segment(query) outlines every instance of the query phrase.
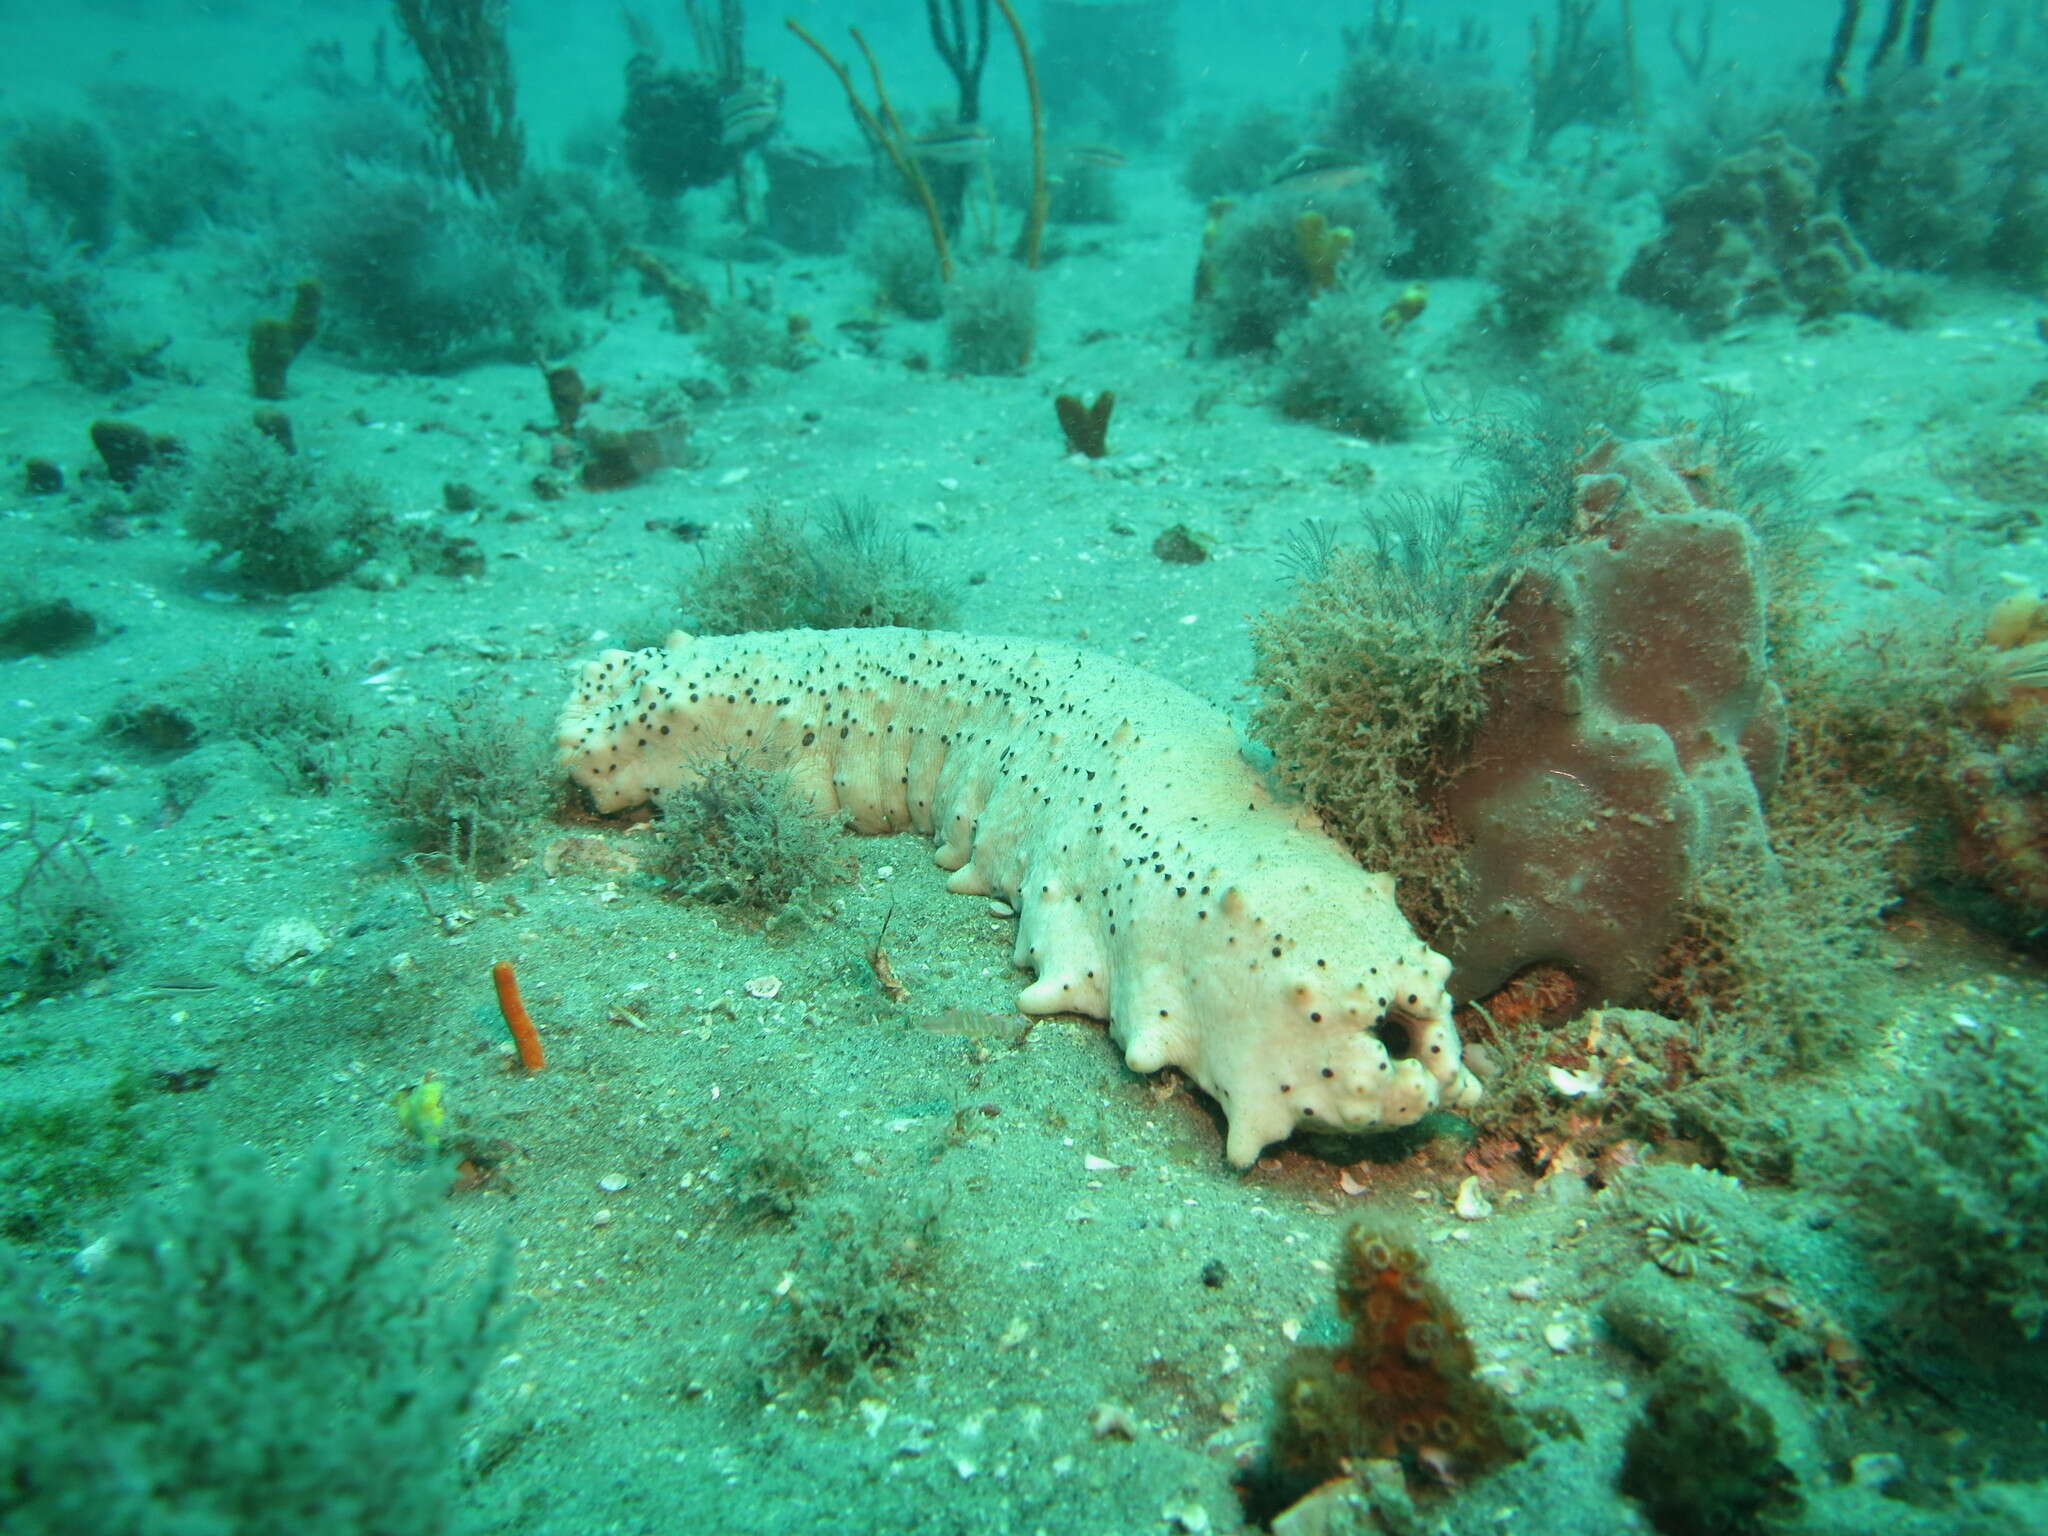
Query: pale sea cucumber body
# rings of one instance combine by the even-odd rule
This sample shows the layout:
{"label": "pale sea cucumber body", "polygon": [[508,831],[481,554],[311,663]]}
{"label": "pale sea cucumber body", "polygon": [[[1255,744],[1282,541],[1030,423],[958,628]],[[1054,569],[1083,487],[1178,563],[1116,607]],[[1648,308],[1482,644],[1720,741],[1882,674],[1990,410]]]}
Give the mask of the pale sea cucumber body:
{"label": "pale sea cucumber body", "polygon": [[1227,1156],[1242,1167],[1303,1123],[1350,1131],[1410,1123],[1432,1108],[1473,1103],[1479,1085],[1463,1067],[1444,983],[1450,963],[1420,942],[1394,902],[1391,878],[1365,871],[1301,809],[1280,803],[1245,759],[1228,716],[1174,684],[1096,654],[1052,643],[876,628],[671,639],[666,648],[608,652],[587,667],[559,725],[563,763],[602,813],[651,802],[693,781],[700,763],[733,749],[785,762],[822,811],[843,814],[856,831],[928,833],[954,892],[1002,896],[1018,911],[1015,963],[1037,973],[1017,1001],[1026,1014],[1074,1012],[1105,1019],[1135,1072],[1176,1066],[1217,1100],[1228,1121]]}

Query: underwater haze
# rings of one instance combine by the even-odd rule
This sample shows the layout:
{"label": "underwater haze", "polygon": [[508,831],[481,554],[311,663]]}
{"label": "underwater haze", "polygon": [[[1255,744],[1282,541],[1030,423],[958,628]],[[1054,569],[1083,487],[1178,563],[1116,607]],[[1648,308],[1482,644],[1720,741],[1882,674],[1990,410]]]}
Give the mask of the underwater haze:
{"label": "underwater haze", "polygon": [[94,1],[0,10],[0,1529],[12,1536],[576,1536],[918,1531],[933,1536],[1839,1536],[2004,1536],[2048,1530],[2048,11],[2036,0],[1269,0],[638,0],[624,7],[507,0]]}

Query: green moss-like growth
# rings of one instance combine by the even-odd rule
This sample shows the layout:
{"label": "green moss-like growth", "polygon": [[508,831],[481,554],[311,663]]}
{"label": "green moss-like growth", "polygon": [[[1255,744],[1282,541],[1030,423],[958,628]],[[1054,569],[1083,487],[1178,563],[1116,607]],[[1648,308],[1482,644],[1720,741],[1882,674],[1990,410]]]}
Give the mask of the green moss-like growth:
{"label": "green moss-like growth", "polygon": [[731,1138],[720,1145],[720,1165],[731,1193],[734,1212],[750,1226],[786,1228],[820,1192],[830,1160],[817,1148],[810,1121],[798,1113],[764,1111],[757,1123],[737,1125]]}
{"label": "green moss-like growth", "polygon": [[1728,1369],[1706,1347],[1680,1351],[1662,1365],[1642,1416],[1629,1431],[1619,1487],[1640,1502],[1659,1536],[1761,1536],[1804,1507],[1796,1475],[1784,1458],[1772,1414],[1732,1381]]}
{"label": "green moss-like growth", "polygon": [[[1057,225],[1104,225],[1121,223],[1127,214],[1113,167],[1083,153],[1071,151],[1062,159],[1057,179],[1053,182],[1049,200],[1049,218]],[[1010,197],[1007,176],[1005,194],[1010,201],[1019,201],[1029,196],[1027,181],[1020,197]],[[1028,178],[1028,163],[1018,159],[1006,163],[1023,169]]]}
{"label": "green moss-like growth", "polygon": [[1937,1071],[1902,1107],[1860,1109],[1814,1158],[1817,1173],[1836,1184],[1878,1264],[1877,1273],[1910,1328],[1947,1338],[1982,1339],[2007,1331],[2036,1340],[2048,1329],[2048,1138],[2048,1072],[2035,1045],[2012,1033],[1979,1025],[1958,1028]]}
{"label": "green moss-like growth", "polygon": [[32,579],[17,575],[0,578],[0,658],[14,659],[31,655],[50,655],[89,645],[101,636],[97,618],[67,598],[47,591]]}
{"label": "green moss-like growth", "polygon": [[1186,128],[1187,153],[1179,176],[1182,187],[1199,202],[1251,193],[1261,188],[1289,155],[1302,145],[1302,129],[1292,116],[1270,105],[1252,105],[1227,116],[1212,111],[1199,116]]}
{"label": "green moss-like growth", "polygon": [[1415,392],[1404,376],[1399,348],[1378,323],[1383,302],[1348,287],[1339,287],[1318,297],[1302,317],[1279,335],[1276,403],[1285,415],[1374,441],[1400,441],[1412,432],[1421,414]]}
{"label": "green moss-like growth", "polygon": [[710,307],[703,321],[701,343],[705,356],[716,365],[740,388],[764,367],[793,371],[804,367],[813,357],[803,332],[786,319],[750,302],[732,301]]}
{"label": "green moss-like growth", "polygon": [[536,356],[561,356],[576,346],[577,331],[564,312],[564,253],[546,249],[514,222],[522,209],[467,196],[449,179],[395,166],[352,162],[348,172],[307,193],[303,239],[322,282],[329,312],[322,328],[323,345],[374,368],[423,373],[451,370],[485,359],[528,363]]}
{"label": "green moss-like growth", "polygon": [[517,185],[500,195],[498,203],[523,241],[546,258],[557,278],[561,302],[580,308],[599,307],[607,300],[633,235],[647,220],[647,206],[624,188],[583,168],[527,168]]}
{"label": "green moss-like growth", "polygon": [[66,240],[93,256],[105,251],[115,235],[118,180],[112,151],[101,129],[86,120],[50,115],[27,119],[14,128],[5,147],[5,164],[19,175],[26,195],[60,222]]}
{"label": "green moss-like growth", "polygon": [[90,1215],[93,1206],[142,1173],[154,1158],[154,1145],[137,1110],[142,1086],[128,1075],[81,1080],[44,1070],[33,1077],[16,1068],[0,1079],[0,1237],[12,1242],[39,1243],[76,1235],[76,1222]]}
{"label": "green moss-like growth", "polygon": [[413,852],[433,857],[476,878],[501,873],[523,851],[529,827],[547,810],[554,782],[547,742],[521,719],[491,708],[458,703],[447,706],[445,717],[412,722],[388,739],[374,794],[388,825]]}
{"label": "green moss-like growth", "polygon": [[40,309],[46,317],[48,349],[67,378],[89,390],[106,395],[120,391],[139,377],[162,377],[166,371],[160,355],[170,342],[164,335],[145,342],[125,323],[128,309],[103,281],[106,267],[61,233],[56,221],[39,209],[13,210],[11,223],[0,226],[0,300]]}
{"label": "green moss-like growth", "polygon": [[683,899],[740,912],[768,924],[813,922],[826,914],[825,890],[844,875],[845,852],[836,822],[818,813],[784,770],[731,754],[702,763],[695,781],[663,798],[659,838],[643,862],[662,889]]}
{"label": "green moss-like growth", "polygon": [[739,152],[724,140],[720,80],[707,71],[661,68],[650,37],[643,38],[625,67],[626,99],[621,118],[626,168],[647,197],[667,202],[692,188],[714,185],[731,173]]}
{"label": "green moss-like growth", "polygon": [[242,583],[264,592],[291,593],[313,590],[348,577],[376,586],[396,586],[408,572],[465,575],[479,568],[473,543],[429,528],[402,524],[389,512],[381,487],[367,476],[326,470],[293,450],[283,432],[255,426],[228,431],[193,472],[184,495],[184,525],[189,535],[215,545],[220,559]]}
{"label": "green moss-like growth", "polygon": [[1734,838],[1705,870],[1689,900],[1684,925],[1651,994],[1670,1015],[1711,1024],[1723,1040],[1745,1033],[1754,1044],[1755,1056],[1745,1067],[1815,1065],[1871,1038],[1882,1010],[1884,966],[1876,948],[1879,918],[1898,896],[1891,849],[1904,830],[1904,819],[1885,803],[1830,774],[1810,722],[1794,721],[1794,737],[1770,801],[1768,848]]}
{"label": "green moss-like growth", "polygon": [[258,187],[257,159],[274,151],[270,124],[260,125],[225,97],[201,103],[138,81],[130,86],[94,90],[97,103],[106,114],[111,136],[121,149],[120,213],[146,247],[164,248],[216,228],[250,228],[262,217],[262,192]]}
{"label": "green moss-like growth", "polygon": [[1593,216],[1581,199],[1561,198],[1527,209],[1505,225],[1490,245],[1482,273],[1493,287],[1486,315],[1511,341],[1524,346],[1544,346],[1558,339],[1571,315],[1605,291],[1612,250],[1606,226]]}
{"label": "green moss-like growth", "polygon": [[949,370],[975,375],[1006,375],[1021,372],[1030,362],[1036,338],[1035,282],[1024,267],[1005,261],[975,266],[958,275],[945,294],[946,359]]}
{"label": "green moss-like growth", "polygon": [[1843,209],[1877,260],[1889,265],[1952,275],[1989,273],[2022,290],[2036,289],[2048,274],[2048,107],[2043,106],[2035,65],[2020,50],[1996,49],[1960,74],[1915,70],[1871,78],[1853,100],[1834,102],[1823,118],[1797,123],[1819,150],[1828,182],[1839,187]]}
{"label": "green moss-like growth", "polygon": [[2031,408],[1998,416],[1974,429],[1942,468],[1944,474],[1962,481],[1973,493],[1990,501],[2029,508],[2048,500],[2048,415]]}
{"label": "green moss-like growth", "polygon": [[119,905],[99,877],[98,862],[104,843],[93,832],[90,816],[78,812],[60,821],[44,817],[32,805],[16,830],[0,838],[0,855],[6,858],[5,939],[0,944],[0,977],[16,999],[51,997],[95,979],[113,968],[121,954]]}
{"label": "green moss-like growth", "polygon": [[0,1423],[0,1513],[11,1536],[118,1530],[144,1536],[233,1531],[242,1536],[327,1536],[398,1529],[433,1536],[454,1530],[462,1501],[459,1447],[479,1382],[506,1339],[494,1312],[505,1287],[502,1269],[471,1287],[450,1287],[443,1272],[444,1243],[419,1191],[363,1193],[326,1150],[284,1182],[271,1178],[257,1152],[225,1151],[197,1170],[177,1200],[139,1207],[100,1248],[73,1304],[60,1303],[57,1283],[0,1253]]}
{"label": "green moss-like growth", "polygon": [[1476,265],[1497,195],[1491,167],[1504,159],[1514,112],[1505,88],[1476,76],[1457,78],[1404,47],[1384,51],[1362,50],[1351,57],[1337,83],[1322,141],[1376,163],[1383,171],[1382,193],[1401,231],[1401,266],[1411,274],[1429,277],[1469,274]]}
{"label": "green moss-like growth", "polygon": [[227,432],[197,469],[185,503],[185,529],[191,536],[215,545],[240,579],[259,589],[283,593],[311,590],[342,579],[396,540],[396,527],[374,483],[359,475],[323,473],[311,460],[292,453],[254,427]]}
{"label": "green moss-like growth", "polygon": [[945,1188],[926,1185],[908,1201],[873,1204],[838,1198],[810,1207],[795,1225],[803,1262],[784,1302],[784,1327],[775,1348],[775,1374],[814,1377],[822,1388],[866,1388],[909,1356],[921,1318],[933,1307],[933,1274],[941,1241]]}
{"label": "green moss-like growth", "polygon": [[[1304,211],[1298,201],[1276,196],[1252,200],[1241,207],[1213,206],[1196,275],[1196,320],[1206,346],[1224,355],[1268,352],[1285,330],[1306,315],[1312,301],[1336,282],[1371,282],[1383,269],[1395,238],[1391,219],[1371,187],[1359,185],[1319,197],[1316,208]],[[1363,321],[1378,336],[1376,311]]]}
{"label": "green moss-like growth", "polygon": [[1375,529],[1375,546],[1365,550],[1319,545],[1305,549],[1291,603],[1254,621],[1254,683],[1262,696],[1253,713],[1253,733],[1273,750],[1282,780],[1329,819],[1368,868],[1394,872],[1405,904],[1427,934],[1439,930],[1459,911],[1458,849],[1445,835],[1446,815],[1431,794],[1447,780],[1484,708],[1483,669],[1498,657],[1491,622],[1493,596],[1485,574],[1455,548],[1462,507],[1454,500],[1398,504]]}
{"label": "green moss-like growth", "polygon": [[694,583],[684,598],[693,633],[729,634],[790,628],[944,627],[952,622],[956,606],[950,596],[938,589],[909,550],[905,537],[886,528],[876,508],[865,502],[835,501],[813,530],[803,517],[763,507],[752,512],[750,530]]}
{"label": "green moss-like growth", "polygon": [[924,219],[905,208],[885,207],[868,218],[857,243],[855,260],[874,285],[876,305],[914,320],[936,320],[943,311],[945,293],[930,232]]}
{"label": "green moss-like growth", "polygon": [[324,796],[334,788],[347,770],[357,723],[349,711],[349,695],[325,661],[296,651],[277,655],[250,655],[175,683],[166,699],[118,709],[110,725],[124,734],[139,730],[144,741],[156,741],[179,750],[202,741],[238,741],[251,748],[288,793]]}
{"label": "green moss-like growth", "polygon": [[1825,771],[1889,803],[1910,829],[1895,849],[1905,883],[1959,910],[1965,918],[2024,942],[2038,936],[2039,910],[1993,879],[1999,868],[1984,856],[1995,848],[2000,808],[2037,805],[2048,776],[2048,716],[2020,717],[2003,739],[1992,730],[2001,702],[2011,697],[2011,679],[2000,675],[2000,663],[2013,654],[1980,645],[1977,624],[1960,622],[1950,605],[1904,609],[1848,641],[1835,637],[1792,654],[1784,668],[1794,717],[1806,722],[1812,746]]}
{"label": "green moss-like growth", "polygon": [[60,874],[14,906],[8,941],[1,959],[20,997],[39,998],[67,992],[112,971],[122,955],[121,923],[111,894],[95,882]]}

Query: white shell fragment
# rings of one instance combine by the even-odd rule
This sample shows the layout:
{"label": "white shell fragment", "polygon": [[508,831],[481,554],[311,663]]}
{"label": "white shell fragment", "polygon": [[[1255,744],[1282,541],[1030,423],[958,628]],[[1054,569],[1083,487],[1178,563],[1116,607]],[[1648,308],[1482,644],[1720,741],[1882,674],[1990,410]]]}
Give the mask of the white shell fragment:
{"label": "white shell fragment", "polygon": [[113,1234],[108,1232],[74,1253],[71,1264],[79,1274],[89,1276],[98,1273],[116,1253],[119,1239]]}
{"label": "white shell fragment", "polygon": [[1483,1219],[1493,1214],[1494,1205],[1480,1190],[1478,1175],[1468,1175],[1459,1186],[1454,1205],[1455,1214],[1463,1220],[1474,1221]]}
{"label": "white shell fragment", "polygon": [[1569,1098],[1584,1097],[1595,1093],[1602,1087],[1602,1080],[1598,1074],[1575,1071],[1553,1065],[1547,1069],[1547,1075],[1553,1089],[1561,1095]]}
{"label": "white shell fragment", "polygon": [[752,997],[762,1000],[770,1000],[778,996],[782,987],[782,981],[777,977],[770,975],[753,978],[745,983],[745,991]]}
{"label": "white shell fragment", "polygon": [[1562,1355],[1570,1351],[1574,1340],[1574,1334],[1570,1325],[1562,1322],[1552,1322],[1543,1328],[1543,1337],[1546,1345],[1553,1353]]}

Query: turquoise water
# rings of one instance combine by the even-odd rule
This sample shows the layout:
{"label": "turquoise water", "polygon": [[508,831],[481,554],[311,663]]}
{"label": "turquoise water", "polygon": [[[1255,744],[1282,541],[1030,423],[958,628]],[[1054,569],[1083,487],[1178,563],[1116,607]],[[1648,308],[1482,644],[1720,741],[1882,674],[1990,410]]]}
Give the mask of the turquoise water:
{"label": "turquoise water", "polygon": [[2048,1529],[2044,908],[2048,909],[2047,23],[2018,2],[1866,8],[1835,63],[1836,8],[1498,1],[1458,8],[1108,0],[895,4],[609,8],[357,1],[292,7],[102,4],[0,17],[0,896],[0,1523],[10,1533],[890,1531],[2017,1532]]}

